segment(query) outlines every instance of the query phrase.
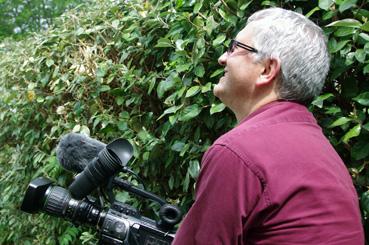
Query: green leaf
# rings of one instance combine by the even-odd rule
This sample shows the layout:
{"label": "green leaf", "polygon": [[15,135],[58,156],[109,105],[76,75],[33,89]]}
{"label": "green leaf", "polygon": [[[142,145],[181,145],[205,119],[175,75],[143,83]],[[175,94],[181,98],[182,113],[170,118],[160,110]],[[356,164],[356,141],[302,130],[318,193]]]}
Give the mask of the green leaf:
{"label": "green leaf", "polygon": [[185,192],[189,191],[188,190],[190,179],[189,173],[187,172],[185,179],[183,183],[183,191]]}
{"label": "green leaf", "polygon": [[177,39],[179,40],[175,40],[177,41],[175,42],[177,50],[184,50],[183,43],[184,45],[184,41],[181,39]]}
{"label": "green leaf", "polygon": [[198,175],[200,170],[200,165],[198,160],[192,160],[194,161],[190,161],[190,165],[188,169],[188,171],[191,177],[195,179]]}
{"label": "green leaf", "polygon": [[206,23],[205,29],[208,35],[210,36],[213,30],[217,28],[219,24],[215,21],[213,16],[211,16],[207,18]]}
{"label": "green leaf", "polygon": [[360,63],[364,63],[365,61],[366,54],[364,50],[362,49],[358,49],[355,51],[355,55],[356,61],[357,59]]}
{"label": "green leaf", "polygon": [[81,133],[85,135],[90,136],[90,130],[87,126],[83,125],[82,126],[80,130],[80,134]]}
{"label": "green leaf", "polygon": [[361,17],[367,17],[365,18],[369,19],[369,10],[361,8],[362,9],[357,9],[357,14]]}
{"label": "green leaf", "polygon": [[224,110],[226,106],[222,103],[218,103],[220,104],[212,104],[210,109],[210,113],[211,115],[222,111]]}
{"label": "green leaf", "polygon": [[340,107],[336,106],[329,106],[325,108],[327,114],[331,115],[335,115],[339,113],[341,113],[341,111],[342,111]]}
{"label": "green leaf", "polygon": [[329,128],[332,128],[337,126],[341,126],[351,121],[352,119],[346,117],[342,117],[340,118],[339,118],[330,125],[329,124]]}
{"label": "green leaf", "polygon": [[193,65],[191,64],[181,64],[176,66],[176,70],[178,73],[183,72],[189,70],[189,68]]}
{"label": "green leaf", "polygon": [[180,157],[183,157],[190,147],[190,144],[186,144],[183,148],[180,153]]}
{"label": "green leaf", "polygon": [[193,21],[194,24],[198,29],[203,30],[204,26],[204,21],[202,17],[198,16],[197,15]]}
{"label": "green leaf", "polygon": [[367,42],[369,42],[369,35],[365,33],[360,33],[359,36],[360,37],[366,41]]}
{"label": "green leaf", "polygon": [[226,37],[224,34],[220,34],[220,36],[219,34],[215,40],[214,39],[212,45],[215,46],[217,46],[221,44],[225,41]]}
{"label": "green leaf", "polygon": [[205,73],[205,70],[203,65],[202,64],[198,65],[195,69],[194,72],[197,77],[203,77]]}
{"label": "green leaf", "polygon": [[110,86],[106,85],[102,85],[99,90],[101,92],[105,92],[110,90]]}
{"label": "green leaf", "polygon": [[176,0],[176,5],[175,3],[176,7],[177,8],[181,8],[183,4],[183,0]]}
{"label": "green leaf", "polygon": [[367,54],[369,54],[369,42],[368,42],[364,45],[364,49]]}
{"label": "green leaf", "polygon": [[217,10],[219,14],[222,18],[223,19],[227,22],[230,22],[231,21],[230,18],[225,11],[224,11],[220,8]]}
{"label": "green leaf", "polygon": [[112,22],[112,27],[116,29],[117,29],[120,23],[120,20],[117,19]]}
{"label": "green leaf", "polygon": [[368,64],[364,67],[363,72],[363,74],[368,74],[369,72],[369,64]]}
{"label": "green leaf", "polygon": [[346,44],[350,42],[350,40],[346,40],[340,41],[337,43],[335,39],[330,39],[328,43],[329,51],[331,53],[335,53],[342,49]]}
{"label": "green leaf", "polygon": [[170,190],[172,190],[174,186],[174,178],[172,175],[169,179],[168,184]]}
{"label": "green leaf", "polygon": [[352,35],[356,32],[356,29],[351,27],[339,27],[334,33],[335,36],[340,37]]}
{"label": "green leaf", "polygon": [[174,125],[176,122],[178,118],[178,115],[176,114],[169,116],[169,121],[171,125]]}
{"label": "green leaf", "polygon": [[365,92],[360,94],[356,97],[352,99],[360,104],[365,106],[369,106],[369,92]]}
{"label": "green leaf", "polygon": [[345,65],[348,66],[349,66],[355,62],[355,54],[354,52],[350,52],[344,55],[346,55],[345,61]]}
{"label": "green leaf", "polygon": [[181,152],[183,148],[185,145],[185,143],[180,141],[175,141],[175,143],[171,146],[171,150],[178,152]]}
{"label": "green leaf", "polygon": [[205,93],[211,90],[212,89],[212,85],[211,82],[208,82],[206,85],[202,86],[201,91],[201,93]]}
{"label": "green leaf", "polygon": [[151,93],[156,83],[156,79],[154,78],[155,79],[151,79],[149,83],[148,94],[152,94]]}
{"label": "green leaf", "polygon": [[337,11],[328,10],[327,12],[323,13],[322,19],[324,20],[328,20],[333,18],[334,15],[335,17],[335,12]]}
{"label": "green leaf", "polygon": [[47,59],[46,62],[47,67],[50,67],[54,64],[54,60],[52,59]]}
{"label": "green leaf", "polygon": [[342,137],[342,141],[347,144],[350,139],[358,136],[359,134],[360,136],[361,126],[359,123],[358,125],[357,125],[352,128]]}
{"label": "green leaf", "polygon": [[155,46],[156,47],[173,47],[173,46],[170,40],[166,38],[160,38]]}
{"label": "green leaf", "polygon": [[326,94],[318,96],[315,100],[314,98],[314,102],[313,100],[312,104],[320,108],[324,107],[323,106],[323,102],[328,99],[334,96],[333,95],[332,93],[328,93]]}
{"label": "green leaf", "polygon": [[101,78],[105,76],[107,74],[108,68],[105,64],[103,64],[97,68],[96,73],[96,77]]}
{"label": "green leaf", "polygon": [[366,22],[366,23],[361,26],[361,29],[367,32],[369,32],[369,21]]}
{"label": "green leaf", "polygon": [[81,27],[80,27],[76,30],[75,34],[78,36],[81,35],[85,33],[85,30]]}
{"label": "green leaf", "polygon": [[319,0],[318,6],[322,9],[327,10],[328,10],[333,3],[333,0]]}
{"label": "green leaf", "polygon": [[196,42],[196,47],[199,48],[204,48],[206,44],[205,39],[203,38],[199,38]]}
{"label": "green leaf", "polygon": [[331,23],[327,25],[327,27],[338,26],[345,27],[360,28],[362,26],[361,22],[355,19],[343,19]]}
{"label": "green leaf", "polygon": [[369,131],[369,122],[367,123],[362,126],[365,130]]}
{"label": "green leaf", "polygon": [[194,86],[187,90],[185,97],[187,98],[195,95],[200,92],[201,89],[200,86],[196,85],[197,86]]}
{"label": "green leaf", "polygon": [[167,79],[160,82],[157,88],[157,93],[159,98],[162,98],[165,92],[169,90],[174,87],[176,83],[176,79],[175,75],[170,75]]}
{"label": "green leaf", "polygon": [[360,202],[362,209],[366,211],[366,213],[369,213],[369,191],[365,191],[367,192],[364,192],[361,196]]}
{"label": "green leaf", "polygon": [[224,72],[224,68],[219,68],[221,69],[218,69],[211,74],[210,78],[212,78],[218,76],[218,75],[223,73]]}
{"label": "green leaf", "polygon": [[199,12],[203,5],[203,1],[200,1],[195,4],[193,12],[195,13],[199,13]]}
{"label": "green leaf", "polygon": [[340,4],[339,9],[339,10],[341,13],[351,8],[356,5],[357,0],[345,0]]}
{"label": "green leaf", "polygon": [[173,106],[165,110],[163,113],[157,120],[159,120],[163,117],[168,114],[172,114],[178,111],[183,105],[179,105],[181,106]]}
{"label": "green leaf", "polygon": [[121,131],[126,131],[128,128],[128,126],[126,122],[121,121],[121,122],[118,123],[118,129]]}
{"label": "green leaf", "polygon": [[241,11],[244,11],[247,7],[248,9],[248,6],[254,1],[252,0],[249,1],[243,4],[240,8]]}
{"label": "green leaf", "polygon": [[273,1],[262,1],[261,5],[266,6],[276,7],[276,5],[277,3]]}
{"label": "green leaf", "polygon": [[351,150],[351,154],[354,159],[356,160],[360,160],[366,158],[368,155],[369,157],[369,142],[366,140],[362,141],[360,141],[354,144],[354,145]]}
{"label": "green leaf", "polygon": [[128,192],[118,192],[116,196],[115,196],[117,200],[124,203],[128,201],[130,198]]}
{"label": "green leaf", "polygon": [[314,8],[305,15],[307,18],[308,18],[315,13],[315,12],[320,10],[320,8],[318,7],[316,7]]}
{"label": "green leaf", "polygon": [[188,106],[183,110],[181,117],[178,119],[181,121],[188,121],[193,118],[199,115],[201,111],[201,108],[196,104]]}

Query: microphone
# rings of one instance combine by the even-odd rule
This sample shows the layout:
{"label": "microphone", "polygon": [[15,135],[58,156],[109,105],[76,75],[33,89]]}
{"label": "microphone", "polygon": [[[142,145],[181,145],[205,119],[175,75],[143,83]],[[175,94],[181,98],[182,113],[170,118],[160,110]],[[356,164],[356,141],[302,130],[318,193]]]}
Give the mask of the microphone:
{"label": "microphone", "polygon": [[94,158],[98,156],[99,152],[103,150],[107,145],[95,139],[89,137],[82,134],[74,133],[68,133],[61,138],[56,150],[56,155],[59,162],[62,167],[67,170],[77,173],[81,172]]}

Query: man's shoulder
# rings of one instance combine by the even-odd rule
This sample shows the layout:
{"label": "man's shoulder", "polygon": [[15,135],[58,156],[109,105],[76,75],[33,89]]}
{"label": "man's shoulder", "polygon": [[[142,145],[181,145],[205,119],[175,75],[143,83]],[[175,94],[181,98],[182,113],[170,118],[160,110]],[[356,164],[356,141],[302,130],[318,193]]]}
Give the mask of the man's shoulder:
{"label": "man's shoulder", "polygon": [[313,115],[305,106],[292,102],[282,101],[284,102],[275,101],[257,110],[247,117],[231,130],[224,134],[215,141],[215,143],[222,144],[226,144],[245,139],[245,137],[250,136],[256,133],[262,136],[267,135],[269,130],[273,130],[283,129],[286,127],[297,124],[314,126],[319,129],[320,129]]}
{"label": "man's shoulder", "polygon": [[[221,145],[230,149],[236,154],[251,168],[255,171],[265,173],[267,169],[272,168],[271,162],[275,162],[274,165],[280,166],[289,165],[285,158],[294,157],[298,159],[299,155],[311,148],[311,144],[315,144],[319,146],[327,145],[327,141],[312,114],[304,107],[294,103],[286,102],[284,103],[275,103],[267,108],[247,118],[234,128],[217,139],[213,145]],[[278,155],[280,161],[275,163]],[[291,149],[295,150],[292,153]]]}
{"label": "man's shoulder", "polygon": [[303,128],[307,126],[314,127],[316,130],[321,131],[313,115],[308,111],[306,107],[296,103],[290,102],[275,102],[264,107],[247,117],[234,128],[221,136],[213,144],[227,145],[229,147],[233,148],[235,143],[242,143],[246,144],[251,143],[254,145],[259,141],[254,141],[255,137],[260,138],[268,138],[272,132],[274,133],[279,132],[284,133],[286,129],[297,126]]}

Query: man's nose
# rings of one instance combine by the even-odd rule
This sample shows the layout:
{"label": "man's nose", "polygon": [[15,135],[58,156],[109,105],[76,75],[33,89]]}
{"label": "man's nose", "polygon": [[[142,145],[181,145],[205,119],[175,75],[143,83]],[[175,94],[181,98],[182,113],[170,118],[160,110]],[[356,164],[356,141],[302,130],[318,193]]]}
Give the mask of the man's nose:
{"label": "man's nose", "polygon": [[218,63],[223,66],[227,65],[226,64],[227,57],[228,53],[226,52],[224,52],[218,59]]}

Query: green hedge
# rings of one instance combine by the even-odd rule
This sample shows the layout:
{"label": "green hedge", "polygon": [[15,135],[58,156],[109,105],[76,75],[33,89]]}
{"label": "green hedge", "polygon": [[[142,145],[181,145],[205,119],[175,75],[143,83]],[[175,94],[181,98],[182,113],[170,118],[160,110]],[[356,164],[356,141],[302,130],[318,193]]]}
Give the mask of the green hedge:
{"label": "green hedge", "polygon": [[[71,131],[88,133],[93,137],[106,142],[118,137],[125,137],[134,145],[135,153],[131,166],[144,179],[148,189],[183,207],[184,211],[188,210],[192,201],[195,179],[198,174],[202,155],[215,139],[235,125],[234,116],[212,95],[212,89],[222,72],[222,68],[217,64],[217,59],[224,51],[231,38],[243,27],[248,16],[257,10],[273,6],[279,6],[301,12],[323,27],[329,39],[329,50],[332,57],[331,69],[323,94],[314,100],[310,107],[332,143],[346,163],[355,183],[361,201],[364,226],[368,230],[369,198],[368,186],[369,178],[369,118],[368,114],[369,100],[369,4],[365,1],[346,0],[302,1],[227,1],[188,1],[184,0],[170,1],[159,0],[155,1],[94,1],[69,12],[60,18],[56,26],[48,31],[19,42],[5,40],[0,45],[0,117],[1,121],[0,140],[1,199],[0,203],[0,244],[92,244],[96,242],[93,232],[85,227],[75,228],[66,222],[43,214],[29,215],[18,211],[26,187],[30,180],[39,176],[49,177],[59,185],[66,186],[70,183],[72,176],[60,167],[55,156],[55,147],[60,136]],[[154,217],[158,207],[135,199],[125,193],[119,193],[118,198],[141,208],[144,214]]]}

